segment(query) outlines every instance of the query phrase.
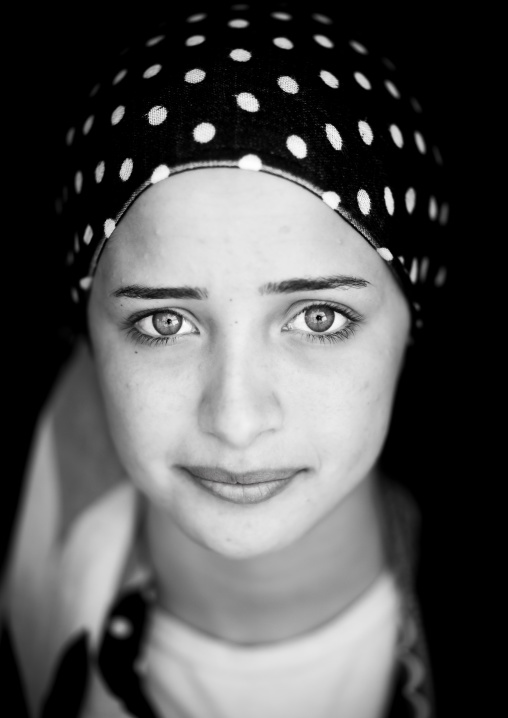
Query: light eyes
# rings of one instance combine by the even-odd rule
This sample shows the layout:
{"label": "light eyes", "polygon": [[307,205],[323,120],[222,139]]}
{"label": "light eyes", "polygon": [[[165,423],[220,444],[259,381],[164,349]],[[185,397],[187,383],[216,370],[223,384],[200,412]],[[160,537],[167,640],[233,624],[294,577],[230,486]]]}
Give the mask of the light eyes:
{"label": "light eyes", "polygon": [[[344,308],[338,308],[327,302],[323,302],[310,305],[304,308],[282,327],[282,331],[303,335],[307,341],[335,341],[346,338],[351,335],[361,318],[348,309]],[[193,323],[178,312],[171,310],[163,310],[146,316],[132,323],[129,332],[135,340],[155,344],[176,342],[180,337],[192,334],[199,334],[199,331]]]}
{"label": "light eyes", "polygon": [[[182,315],[173,311],[164,310],[147,316],[136,322],[135,326],[141,333],[154,338],[167,338],[185,335],[186,334],[195,334],[199,333],[189,320]],[[185,327],[188,331],[179,331]]]}
{"label": "light eyes", "polygon": [[329,306],[324,305],[314,305],[307,307],[302,311],[292,320],[285,325],[289,328],[294,329],[300,332],[309,332],[322,334],[326,332],[333,334],[343,329],[348,325],[349,321],[346,316]]}

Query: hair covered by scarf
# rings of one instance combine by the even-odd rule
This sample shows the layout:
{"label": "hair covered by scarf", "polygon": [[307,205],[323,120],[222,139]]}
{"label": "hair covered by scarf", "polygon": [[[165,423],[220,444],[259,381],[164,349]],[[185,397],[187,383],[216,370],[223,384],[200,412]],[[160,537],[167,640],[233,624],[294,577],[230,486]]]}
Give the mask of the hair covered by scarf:
{"label": "hair covered by scarf", "polygon": [[66,162],[65,184],[57,204],[61,215],[71,298],[82,316],[101,251],[129,207],[146,188],[176,173],[204,167],[231,167],[245,171],[266,172],[281,176],[309,190],[352,225],[393,269],[412,308],[414,328],[422,326],[422,311],[446,280],[448,203],[441,154],[432,137],[420,105],[389,59],[356,40],[332,13],[323,14],[286,2],[284,8],[206,3],[205,11],[161,21],[153,33],[140,34],[112,63],[94,85],[65,136]]}

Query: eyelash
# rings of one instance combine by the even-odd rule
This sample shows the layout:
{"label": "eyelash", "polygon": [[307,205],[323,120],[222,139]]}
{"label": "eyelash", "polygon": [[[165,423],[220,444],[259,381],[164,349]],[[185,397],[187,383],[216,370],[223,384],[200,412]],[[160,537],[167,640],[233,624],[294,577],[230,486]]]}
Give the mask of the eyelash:
{"label": "eyelash", "polygon": [[[338,331],[330,334],[312,334],[295,330],[292,332],[302,335],[306,341],[333,344],[340,341],[345,341],[349,338],[354,335],[362,320],[361,316],[344,307],[338,308],[335,304],[325,301],[320,301],[308,305],[303,308],[287,322],[285,326],[295,320],[299,316],[309,309],[317,307],[325,306],[342,315],[350,322],[344,327]],[[153,314],[160,313],[167,311],[185,319],[184,315],[172,310],[161,309],[157,312],[152,312],[148,314],[136,315],[128,320],[127,325],[127,335],[137,343],[149,346],[172,345],[176,343],[179,339],[179,335],[155,337],[144,334],[137,329],[136,324],[143,319],[152,316]]]}

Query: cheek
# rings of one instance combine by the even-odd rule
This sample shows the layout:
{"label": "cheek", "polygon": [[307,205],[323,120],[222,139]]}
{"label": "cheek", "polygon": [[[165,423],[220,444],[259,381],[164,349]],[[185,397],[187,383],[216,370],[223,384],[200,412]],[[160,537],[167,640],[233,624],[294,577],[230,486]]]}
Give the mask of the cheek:
{"label": "cheek", "polygon": [[160,473],[166,465],[168,455],[186,431],[186,419],[191,391],[192,380],[187,370],[177,372],[171,367],[165,368],[149,366],[143,360],[143,351],[128,356],[117,356],[113,354],[104,361],[99,372],[106,410],[114,444],[125,469],[135,479],[143,475]]}
{"label": "cheek", "polygon": [[377,457],[387,435],[401,358],[387,354],[383,356],[382,352],[363,353],[347,359],[341,358],[336,367],[322,372],[318,382],[314,377],[303,383],[305,390],[299,397],[299,420],[305,425],[308,437],[319,455],[320,462],[342,467],[345,472],[350,472],[354,466],[371,464]]}

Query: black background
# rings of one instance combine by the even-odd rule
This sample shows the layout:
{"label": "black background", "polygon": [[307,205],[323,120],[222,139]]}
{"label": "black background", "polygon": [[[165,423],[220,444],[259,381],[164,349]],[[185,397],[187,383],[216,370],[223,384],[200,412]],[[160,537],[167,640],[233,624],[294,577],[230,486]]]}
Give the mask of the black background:
{"label": "black background", "polygon": [[[451,206],[449,241],[453,250],[449,278],[426,339],[410,358],[408,376],[404,378],[385,459],[400,480],[411,486],[424,512],[420,584],[441,716],[474,715],[473,705],[482,704],[487,688],[482,679],[485,662],[478,643],[483,629],[478,602],[491,588],[485,560],[488,550],[484,539],[493,495],[492,476],[485,459],[490,452],[489,413],[479,400],[487,394],[489,357],[495,352],[494,330],[487,327],[493,301],[484,284],[488,272],[495,271],[499,230],[492,219],[493,177],[483,158],[493,153],[489,92],[486,83],[491,68],[485,56],[491,39],[480,17],[453,12],[438,2],[407,6],[359,5],[339,10],[342,23],[351,25],[351,36],[368,46],[369,39],[386,48],[386,55],[412,75],[415,94],[435,124],[449,175]],[[135,28],[152,23],[160,5],[151,3],[119,6],[82,4],[14,11],[11,34],[4,26],[4,39],[9,48],[4,77],[6,131],[3,138],[2,158],[7,187],[3,192],[3,331],[7,406],[5,413],[2,542],[5,546],[18,495],[32,427],[67,347],[58,330],[61,299],[54,205],[63,140],[76,99],[93,86],[95,71],[114,47],[121,48]],[[183,9],[190,14],[206,7],[208,2],[187,2]],[[335,2],[309,2],[311,10],[325,12]]]}

